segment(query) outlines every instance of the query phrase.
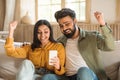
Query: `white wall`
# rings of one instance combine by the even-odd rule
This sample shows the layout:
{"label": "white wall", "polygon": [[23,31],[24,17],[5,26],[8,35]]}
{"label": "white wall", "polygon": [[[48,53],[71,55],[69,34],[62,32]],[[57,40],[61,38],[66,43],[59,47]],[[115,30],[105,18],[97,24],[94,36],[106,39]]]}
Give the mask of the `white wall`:
{"label": "white wall", "polygon": [[91,23],[97,23],[96,19],[95,19],[93,14],[95,10],[96,11],[101,11],[104,15],[105,21],[109,23],[114,23],[116,20],[116,0],[91,0]]}

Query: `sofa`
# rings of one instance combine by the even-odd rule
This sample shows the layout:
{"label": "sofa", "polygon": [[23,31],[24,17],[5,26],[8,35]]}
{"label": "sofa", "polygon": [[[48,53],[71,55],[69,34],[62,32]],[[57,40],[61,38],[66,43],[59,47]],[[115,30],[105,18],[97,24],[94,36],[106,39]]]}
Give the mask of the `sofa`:
{"label": "sofa", "polygon": [[[7,56],[4,48],[5,40],[0,39],[0,50],[1,48],[0,53],[0,80],[15,80],[15,76],[18,70],[21,63],[24,59],[19,59]],[[111,79],[112,80],[120,80],[120,41],[115,41],[115,50],[110,52],[102,52],[101,50],[100,54],[102,59],[103,65],[104,63],[105,70],[107,74]],[[23,44],[20,42],[14,42],[14,45],[17,47],[21,46]]]}

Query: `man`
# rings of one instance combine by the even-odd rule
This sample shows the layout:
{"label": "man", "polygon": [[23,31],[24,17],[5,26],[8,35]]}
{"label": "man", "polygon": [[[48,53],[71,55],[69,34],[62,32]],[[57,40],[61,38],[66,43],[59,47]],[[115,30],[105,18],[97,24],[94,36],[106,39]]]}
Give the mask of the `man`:
{"label": "man", "polygon": [[66,66],[65,64],[66,70],[66,75],[69,80],[109,80],[100,61],[99,58],[100,60],[99,50],[109,51],[114,49],[114,40],[112,34],[112,32],[108,25],[105,22],[102,13],[101,13],[97,11],[94,14],[95,17],[100,25],[101,31],[102,29],[102,34],[100,34],[96,31],[92,32],[85,31],[79,28],[76,23],[77,23],[76,17],[76,13],[72,10],[68,8],[63,8],[63,9],[58,11],[55,13],[55,17],[60,27],[61,32],[64,34],[64,35],[59,38],[58,39],[59,42],[63,43],[64,47],[65,45],[66,53]]}

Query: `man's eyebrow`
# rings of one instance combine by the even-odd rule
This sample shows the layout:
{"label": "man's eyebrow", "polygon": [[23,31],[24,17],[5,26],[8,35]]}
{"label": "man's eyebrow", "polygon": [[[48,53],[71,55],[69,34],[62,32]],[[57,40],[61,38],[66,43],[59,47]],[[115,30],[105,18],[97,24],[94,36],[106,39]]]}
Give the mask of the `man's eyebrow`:
{"label": "man's eyebrow", "polygon": [[62,25],[71,21],[65,21],[67,22],[64,22],[61,24],[58,25]]}

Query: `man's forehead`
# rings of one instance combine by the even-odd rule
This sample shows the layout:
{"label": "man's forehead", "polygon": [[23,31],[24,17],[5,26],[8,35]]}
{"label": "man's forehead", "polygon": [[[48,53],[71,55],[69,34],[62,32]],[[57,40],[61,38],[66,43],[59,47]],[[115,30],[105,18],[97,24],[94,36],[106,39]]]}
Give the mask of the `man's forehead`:
{"label": "man's forehead", "polygon": [[62,21],[58,22],[59,24],[60,25],[68,23],[71,23],[73,21],[71,20],[65,20],[67,21]]}

